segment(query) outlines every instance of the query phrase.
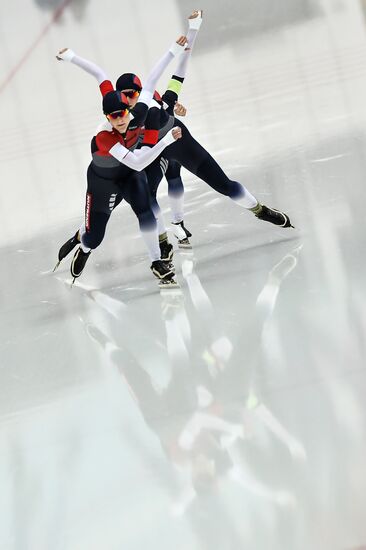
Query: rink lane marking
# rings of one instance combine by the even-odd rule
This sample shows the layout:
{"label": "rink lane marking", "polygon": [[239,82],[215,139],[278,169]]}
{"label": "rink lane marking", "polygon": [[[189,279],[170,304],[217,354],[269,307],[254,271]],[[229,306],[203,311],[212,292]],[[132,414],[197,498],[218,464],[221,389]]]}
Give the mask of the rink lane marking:
{"label": "rink lane marking", "polygon": [[0,95],[4,90],[21,68],[26,61],[31,55],[36,48],[46,35],[53,24],[59,19],[67,5],[70,4],[71,0],[65,0],[54,12],[50,20],[41,31],[37,37],[33,42],[28,48],[18,62],[9,73],[1,84],[0,87]]}
{"label": "rink lane marking", "polygon": [[[328,161],[337,159],[345,157],[351,155],[348,153],[342,153],[344,154],[340,154],[328,157],[324,157],[310,160],[310,163],[315,163],[328,162]],[[360,550],[366,550],[365,546],[363,549]]]}

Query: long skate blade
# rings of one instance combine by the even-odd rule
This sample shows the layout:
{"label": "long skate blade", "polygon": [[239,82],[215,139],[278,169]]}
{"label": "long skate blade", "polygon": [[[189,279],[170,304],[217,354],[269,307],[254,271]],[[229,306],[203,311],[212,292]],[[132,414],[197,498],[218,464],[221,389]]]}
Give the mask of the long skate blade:
{"label": "long skate blade", "polygon": [[192,249],[192,244],[190,243],[186,244],[188,243],[179,243],[178,241],[178,248],[180,249],[184,249],[188,250]]}
{"label": "long skate blade", "polygon": [[55,266],[52,272],[55,272],[56,270],[59,266],[61,262],[62,261],[58,261]]}
{"label": "long skate blade", "polygon": [[185,232],[179,224],[178,225],[171,223],[171,228],[174,235],[178,240],[182,240],[185,238],[187,238],[187,236]]}
{"label": "long skate blade", "polygon": [[173,278],[169,280],[161,280],[158,285],[160,289],[160,290],[164,290],[175,289],[180,288],[180,285]]}

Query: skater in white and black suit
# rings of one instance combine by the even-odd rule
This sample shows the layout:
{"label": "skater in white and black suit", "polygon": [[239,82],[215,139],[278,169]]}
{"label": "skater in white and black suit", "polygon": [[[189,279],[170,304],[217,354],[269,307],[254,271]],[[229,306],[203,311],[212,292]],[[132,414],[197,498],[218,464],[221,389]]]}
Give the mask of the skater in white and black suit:
{"label": "skater in white and black suit", "polygon": [[[202,12],[196,10],[189,20],[190,27],[187,34],[188,46],[179,61],[176,71],[168,85],[168,89],[162,97],[160,104],[156,101],[150,109],[146,119],[145,126],[149,132],[142,143],[151,147],[160,140],[171,127],[176,126],[182,128],[182,139],[168,147],[157,159],[146,168],[146,173],[153,200],[154,212],[158,209],[156,198],[157,190],[163,175],[162,164],[175,162],[175,170],[181,165],[202,180],[219,193],[228,197],[242,207],[253,212],[257,218],[286,228],[292,227],[289,216],[282,212],[261,204],[242,183],[230,179],[211,155],[190,133],[187,127],[178,119],[174,115],[173,108],[177,100],[186,74],[187,64],[197,33],[202,21]],[[126,78],[123,74],[117,81],[116,86],[118,90],[126,90]]]}

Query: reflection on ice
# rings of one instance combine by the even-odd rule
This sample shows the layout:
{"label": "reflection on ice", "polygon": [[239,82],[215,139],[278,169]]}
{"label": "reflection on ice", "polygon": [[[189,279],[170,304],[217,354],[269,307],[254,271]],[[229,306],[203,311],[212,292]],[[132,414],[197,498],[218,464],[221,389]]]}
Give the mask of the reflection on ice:
{"label": "reflection on ice", "polygon": [[[1,205],[0,370],[0,548],[6,550],[146,549],[175,550],[361,550],[365,545],[365,343],[365,121],[366,65],[364,0],[297,0],[228,2],[203,0],[207,21],[185,90],[189,126],[234,178],[245,183],[263,201],[288,210],[297,227],[291,235],[253,219],[186,173],[186,219],[193,234],[193,252],[176,251],[174,260],[181,289],[162,294],[151,276],[132,212],[120,205],[100,250],[95,251],[86,271],[70,291],[69,263],[66,259],[55,274],[50,273],[60,243],[77,228],[84,197],[84,171],[90,156],[87,142],[100,118],[89,83],[75,75],[72,88],[65,87],[50,62],[50,43],[64,46],[65,34],[118,71],[121,66],[121,15],[115,1],[88,3],[84,0],[68,5],[60,26],[53,26],[2,89],[1,109],[4,139],[0,151],[4,195]],[[123,27],[124,44],[134,44],[132,56],[143,71],[167,34],[159,32],[150,44],[151,28],[173,29],[187,3],[163,0],[159,6],[136,0]],[[34,39],[34,30],[43,26],[42,9],[59,8],[59,0],[15,1],[0,8],[5,59],[2,84]],[[43,83],[32,96],[32,108],[23,86],[38,77]],[[170,204],[162,186],[161,201],[164,213]],[[80,23],[88,14],[88,33]],[[14,29],[20,29],[14,45]]]}

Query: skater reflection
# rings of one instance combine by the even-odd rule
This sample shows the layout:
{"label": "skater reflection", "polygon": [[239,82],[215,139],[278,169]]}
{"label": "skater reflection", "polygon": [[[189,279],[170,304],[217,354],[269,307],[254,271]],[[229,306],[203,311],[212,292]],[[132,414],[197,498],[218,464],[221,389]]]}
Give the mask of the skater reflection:
{"label": "skater reflection", "polygon": [[85,17],[87,5],[90,0],[73,0],[69,1],[65,0],[35,0],[36,5],[41,9],[45,11],[55,12],[58,10],[62,11],[55,21],[55,22],[63,24],[63,18],[64,10],[72,14],[73,17],[78,21],[82,21]]}
{"label": "skater reflection", "polygon": [[[232,486],[240,489],[243,502],[254,499],[266,504],[264,521],[274,521],[275,510],[293,510],[296,500],[292,491],[280,486],[272,486],[273,480],[268,478],[268,464],[253,462],[252,456],[262,452],[263,444],[267,447],[265,455],[273,461],[273,452],[283,447],[293,459],[302,462],[307,458],[304,447],[275,416],[260,398],[254,379],[254,375],[282,283],[296,266],[299,247],[282,258],[269,273],[266,283],[259,293],[255,309],[255,316],[251,315],[250,324],[256,328],[249,333],[250,343],[241,332],[238,344],[226,336],[215,308],[195,271],[193,254],[185,258],[183,272],[195,312],[193,316],[188,314],[182,290],[166,291],[162,294],[162,320],[165,327],[166,345],[149,336],[149,331],[143,320],[133,316],[126,305],[97,290],[88,294],[100,308],[96,316],[97,322],[86,323],[88,335],[103,350],[109,365],[113,365],[124,378],[147,425],[158,436],[163,454],[169,459],[172,467],[170,474],[154,465],[156,477],[162,478],[172,491],[171,513],[175,516],[187,515],[191,521],[205,548],[212,548],[213,541],[228,539],[227,548],[238,548],[242,537],[236,518],[225,511],[223,496]],[[144,352],[131,335],[136,331],[147,336]],[[208,325],[199,333],[199,343],[195,338],[195,325]],[[125,321],[130,328],[129,336],[119,329]],[[152,368],[149,362],[157,353],[160,358]],[[163,359],[162,346],[168,356]],[[216,516],[220,518],[220,525],[216,525]],[[242,349],[246,349],[245,362]],[[281,444],[273,447],[275,441]]]}
{"label": "skater reflection", "polygon": [[[201,384],[196,388],[197,392],[200,411],[193,415],[180,436],[179,445],[186,450],[190,449],[203,430],[208,430],[221,432],[220,441],[232,444],[239,438],[245,438],[243,423],[244,418],[254,417],[258,420],[288,448],[293,457],[305,460],[305,452],[301,444],[287,432],[264,405],[258,401],[250,382],[250,373],[257,362],[247,362],[247,368],[243,369],[242,364],[242,359],[231,361],[235,347],[232,342],[218,325],[219,316],[215,312],[210,300],[193,268],[194,264],[194,259],[192,254],[190,259],[185,259],[182,264],[182,272],[187,284],[192,302],[201,321],[200,326],[206,328],[208,343],[200,355],[205,365],[204,374],[200,380]],[[271,271],[265,285],[257,298],[256,317],[258,348],[261,349],[265,343],[266,327],[270,325],[270,319],[274,309],[281,283],[296,266],[299,247],[291,253],[286,255]],[[222,414],[224,405],[215,401],[215,397],[221,400],[220,393],[227,382],[229,390],[232,380],[235,384],[243,378],[243,388],[248,387],[246,400],[236,422],[226,420]],[[221,410],[221,416],[211,412],[213,410]],[[251,347],[256,347],[251,341]],[[240,348],[242,353],[243,341]]]}

